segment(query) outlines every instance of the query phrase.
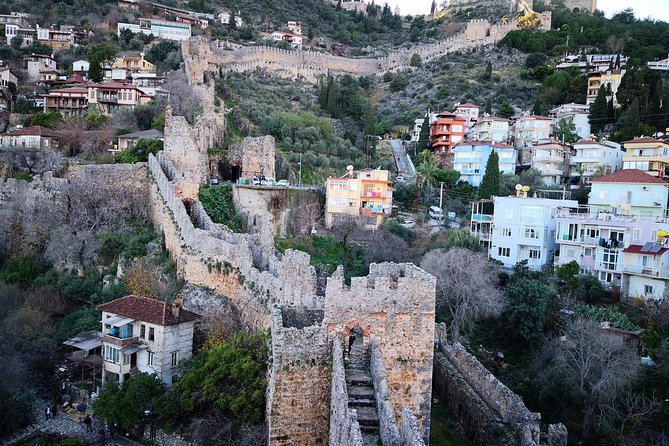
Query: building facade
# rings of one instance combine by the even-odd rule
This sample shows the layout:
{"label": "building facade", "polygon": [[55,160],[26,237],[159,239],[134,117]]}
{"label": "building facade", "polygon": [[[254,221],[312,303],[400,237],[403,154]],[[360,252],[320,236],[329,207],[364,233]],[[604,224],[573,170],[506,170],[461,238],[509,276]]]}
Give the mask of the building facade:
{"label": "building facade", "polygon": [[535,143],[532,148],[531,161],[531,167],[541,172],[543,184],[547,186],[553,186],[561,184],[569,178],[570,169],[571,151],[570,147],[556,140],[546,140]]}
{"label": "building facade", "polygon": [[622,170],[624,152],[622,150],[621,145],[612,141],[604,140],[600,142],[589,140],[581,140],[573,145],[574,154],[571,163],[571,176],[582,178],[583,184],[589,184],[594,177],[606,175]]}
{"label": "building facade", "polygon": [[494,151],[499,155],[499,173],[514,174],[516,166],[516,150],[511,146],[502,143],[489,141],[472,141],[459,144],[452,148],[453,156],[453,169],[461,173],[460,180],[465,181],[474,186],[479,186],[482,180],[490,154]]}
{"label": "building facade", "polygon": [[622,69],[603,69],[605,70],[592,72],[588,76],[588,83],[586,100],[586,104],[590,105],[594,103],[601,86],[607,87],[607,92],[610,87],[611,94],[607,94],[607,100],[613,99],[613,103],[616,107],[619,105],[617,101],[617,91],[619,87],[626,70]]}
{"label": "building facade", "polygon": [[434,120],[430,125],[430,144],[433,152],[441,154],[450,154],[453,147],[464,140],[465,129],[466,123],[465,119],[460,116],[450,112],[437,113]]}
{"label": "building facade", "polygon": [[80,117],[85,115],[88,110],[88,89],[85,87],[76,87],[57,89],[53,90],[49,94],[44,96],[44,113],[54,112],[58,112],[64,117],[76,116]]}
{"label": "building facade", "polygon": [[589,105],[571,103],[561,105],[549,111],[549,116],[551,119],[551,133],[553,135],[556,127],[562,119],[570,121],[574,124],[575,131],[579,138],[585,140],[589,139],[591,135],[591,128],[589,120]]}
{"label": "building facade", "polygon": [[36,82],[40,80],[44,80],[42,74],[45,73],[53,73],[58,74],[56,61],[52,56],[40,54],[31,54],[30,56],[26,56],[25,58],[27,69],[27,80],[30,82]]}
{"label": "building facade", "polygon": [[157,19],[145,18],[139,18],[139,24],[121,23],[119,22],[117,26],[117,35],[120,37],[123,30],[127,29],[134,33],[141,33],[147,35],[153,35],[158,38],[169,40],[182,41],[190,39],[191,35],[191,25],[187,23]]}
{"label": "building facade", "polygon": [[35,149],[35,150],[42,149],[46,150],[57,148],[57,133],[51,129],[39,126],[30,126],[32,127],[21,128],[0,134],[0,146],[8,148]]}
{"label": "building facade", "polygon": [[507,119],[490,116],[483,116],[485,117],[479,118],[474,128],[473,135],[476,140],[483,141],[505,142],[509,140],[510,134],[509,120]]}
{"label": "building facade", "polygon": [[88,94],[88,102],[89,106],[94,105],[99,113],[109,114],[118,109],[123,108],[127,108],[132,109],[137,106],[146,104],[150,102],[152,98],[141,90],[131,84],[117,83],[111,83],[87,84]]}
{"label": "building facade", "polygon": [[493,197],[494,210],[492,220],[492,232],[489,253],[489,257],[502,263],[505,267],[510,268],[520,262],[527,261],[527,266],[533,270],[539,270],[553,263],[555,253],[558,248],[556,241],[557,215],[557,209],[561,207],[570,208],[577,208],[578,202],[574,200],[561,200],[545,198],[501,197]]}
{"label": "building facade", "polygon": [[464,119],[466,123],[465,133],[469,134],[471,129],[475,126],[479,118],[480,107],[474,104],[470,103],[466,103],[462,104],[456,104],[454,108],[454,113]]}
{"label": "building facade", "polygon": [[650,175],[660,178],[666,178],[669,174],[669,144],[668,142],[649,137],[641,137],[623,143],[626,153],[623,159],[623,169],[638,169],[643,171]]}
{"label": "building facade", "polygon": [[551,119],[547,117],[535,115],[521,116],[516,119],[513,128],[513,134],[514,146],[518,150],[519,164],[524,165],[531,165],[532,155],[532,148],[533,144],[539,141],[548,139],[550,135],[550,125]]}
{"label": "building facade", "polygon": [[326,185],[326,225],[329,229],[335,224],[352,219],[359,220],[365,227],[376,228],[382,222],[383,218],[391,214],[392,206],[392,194],[393,190],[388,171],[378,169],[374,170],[368,169],[354,173],[352,166],[349,166],[347,175],[340,178],[328,178]]}
{"label": "building facade", "polygon": [[9,83],[13,83],[14,85],[18,85],[18,79],[9,67],[0,67],[0,87],[9,87]]}
{"label": "building facade", "polygon": [[98,310],[102,311],[102,351],[104,359],[102,381],[112,380],[121,383],[140,373],[156,374],[161,381],[170,387],[178,378],[178,367],[180,363],[192,357],[194,325],[199,316],[182,308],[182,298],[178,295],[173,304],[149,298],[130,295],[98,306]]}

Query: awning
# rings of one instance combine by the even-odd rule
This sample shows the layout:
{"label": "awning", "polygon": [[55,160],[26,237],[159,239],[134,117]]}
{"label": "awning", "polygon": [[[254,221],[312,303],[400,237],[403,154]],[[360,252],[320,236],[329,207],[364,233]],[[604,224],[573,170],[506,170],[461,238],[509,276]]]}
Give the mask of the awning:
{"label": "awning", "polygon": [[106,325],[115,326],[119,327],[135,321],[135,319],[117,315],[103,320],[101,321]]}
{"label": "awning", "polygon": [[102,333],[98,332],[87,332],[79,334],[73,338],[63,342],[63,344],[73,347],[77,349],[88,351],[102,346]]}
{"label": "awning", "polygon": [[133,344],[135,345],[128,346],[121,349],[121,353],[128,355],[136,352],[140,350],[148,348],[146,347],[148,346],[141,344]]}

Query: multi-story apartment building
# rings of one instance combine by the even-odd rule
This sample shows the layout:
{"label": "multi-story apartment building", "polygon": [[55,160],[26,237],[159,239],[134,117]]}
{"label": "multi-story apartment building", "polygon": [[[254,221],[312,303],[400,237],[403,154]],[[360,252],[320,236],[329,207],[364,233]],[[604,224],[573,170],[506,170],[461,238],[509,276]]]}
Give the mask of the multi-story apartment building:
{"label": "multi-story apartment building", "polygon": [[95,105],[99,113],[110,114],[115,110],[121,108],[133,108],[137,106],[147,104],[152,98],[141,90],[131,84],[117,83],[111,83],[87,84],[88,94],[88,105]]}
{"label": "multi-story apartment building", "polygon": [[450,112],[442,112],[435,115],[434,121],[430,123],[430,144],[433,152],[441,154],[450,154],[453,147],[464,140],[466,120],[462,117]]}
{"label": "multi-story apartment building", "polygon": [[[634,169],[621,171],[593,180],[589,204],[575,209],[559,209],[558,214],[558,227],[555,239],[560,246],[556,264],[564,264],[575,260],[584,271],[594,274],[600,281],[620,287],[628,297],[661,296],[664,291],[664,284],[660,287],[656,280],[669,279],[665,272],[666,259],[660,257],[666,252],[652,248],[657,242],[666,247],[666,232],[669,228],[669,221],[666,217],[667,202],[669,198],[669,185],[639,170]],[[646,279],[654,279],[653,283],[645,283],[651,286],[642,293]],[[644,249],[648,243],[652,244],[649,249]]]}
{"label": "multi-story apartment building", "polygon": [[382,221],[384,217],[390,215],[392,207],[392,194],[393,190],[388,171],[379,169],[373,170],[369,169],[361,170],[354,174],[353,166],[348,166],[347,175],[340,178],[328,178],[326,185],[326,225],[329,229],[334,224],[351,219],[359,220],[363,225],[369,228],[376,228]]}
{"label": "multi-story apartment building", "polygon": [[624,153],[621,148],[621,145],[612,141],[604,140],[600,142],[589,140],[582,140],[572,145],[574,154],[571,161],[571,177],[582,177],[583,183],[589,184],[593,177],[605,175],[616,172],[622,169]]}
{"label": "multi-story apartment building", "polygon": [[463,118],[466,122],[465,134],[469,135],[470,131],[476,124],[479,118],[480,107],[476,105],[471,103],[467,103],[461,104],[456,103],[454,109],[454,114],[455,114]]}
{"label": "multi-story apartment building", "polygon": [[616,95],[619,86],[626,71],[623,69],[605,69],[601,71],[596,71],[588,74],[588,83],[586,101],[586,105],[591,105],[595,100],[601,86],[606,86],[610,87],[611,94],[606,97],[609,101],[612,97],[614,106],[618,106]]}
{"label": "multi-story apartment building", "polygon": [[192,356],[194,323],[200,316],[182,308],[182,299],[179,294],[173,303],[168,303],[155,299],[130,295],[98,306],[98,310],[102,311],[102,351],[104,359],[102,379],[103,385],[108,379],[121,383],[140,373],[155,374],[166,385],[171,386],[177,378],[179,364]]}
{"label": "multi-story apartment building", "polygon": [[85,115],[88,110],[88,88],[83,87],[76,87],[57,89],[53,90],[49,94],[44,96],[44,113],[54,112],[58,112],[64,117],[76,116],[80,117]]}
{"label": "multi-story apartment building", "polygon": [[641,137],[623,143],[626,153],[623,159],[623,169],[638,169],[658,178],[664,178],[669,176],[669,142],[650,137]]}
{"label": "multi-story apartment building", "polygon": [[580,139],[589,139],[591,135],[591,129],[589,121],[589,105],[570,103],[561,105],[549,111],[549,116],[551,119],[551,134],[554,134],[555,128],[562,119],[569,120],[574,124],[576,133]]}
{"label": "multi-story apartment building", "polygon": [[531,167],[538,170],[542,175],[542,181],[547,186],[552,186],[561,184],[569,177],[571,154],[571,148],[567,145],[563,144],[556,140],[543,140],[534,144],[532,148],[531,163]]}
{"label": "multi-story apartment building", "polygon": [[651,61],[647,62],[648,69],[664,71],[669,71],[669,55],[663,59],[659,59],[654,61]]}
{"label": "multi-story apartment building", "polygon": [[33,41],[37,40],[41,43],[51,46],[54,51],[58,51],[69,48],[78,44],[83,35],[83,31],[77,28],[68,26],[62,26],[57,29],[53,28],[43,28],[38,25],[34,28],[23,27],[15,24],[7,24],[5,27],[5,35],[8,46],[13,38],[18,37],[22,37],[22,46],[30,45]]}
{"label": "multi-story apartment building", "polygon": [[53,56],[34,53],[24,58],[27,68],[27,80],[30,82],[35,82],[41,80],[41,73],[58,73],[56,61]]}
{"label": "multi-story apartment building", "polygon": [[123,30],[127,29],[134,33],[141,33],[147,35],[153,35],[158,38],[170,40],[181,41],[190,39],[191,35],[191,25],[187,23],[172,21],[158,19],[144,18],[139,18],[139,24],[121,23],[117,23],[117,35],[120,37]]}
{"label": "multi-story apartment building", "polygon": [[[553,263],[554,254],[558,248],[556,241],[557,211],[559,207],[572,208],[577,208],[578,202],[574,200],[520,197],[493,197],[494,212],[492,216],[492,233],[490,239],[489,257],[499,261],[506,267],[512,267],[519,262],[526,261],[529,268],[539,270],[548,265]],[[472,216],[472,220],[482,221],[487,219],[483,215]]]}
{"label": "multi-story apartment building", "polygon": [[490,154],[494,151],[499,155],[499,172],[511,174],[515,173],[516,161],[516,149],[511,146],[502,143],[489,141],[472,141],[459,144],[452,148],[453,156],[453,169],[461,173],[460,180],[465,181],[474,186],[479,186],[482,180]]}
{"label": "multi-story apartment building", "polygon": [[505,142],[509,140],[510,133],[509,130],[509,119],[501,118],[490,116],[483,116],[485,117],[479,118],[474,128],[473,135],[476,140],[483,141]]}
{"label": "multi-story apartment building", "polygon": [[550,125],[551,119],[547,117],[535,115],[521,116],[517,118],[513,127],[513,135],[514,145],[518,150],[519,156],[518,163],[524,165],[531,165],[532,155],[532,148],[533,144],[540,140],[545,140],[549,138],[550,134]]}

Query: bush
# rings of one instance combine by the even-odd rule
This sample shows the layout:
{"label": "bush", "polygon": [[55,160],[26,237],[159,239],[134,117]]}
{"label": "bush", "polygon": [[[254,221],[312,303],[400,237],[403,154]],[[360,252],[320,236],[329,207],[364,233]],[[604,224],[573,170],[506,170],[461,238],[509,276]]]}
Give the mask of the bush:
{"label": "bush", "polygon": [[225,185],[214,187],[207,187],[205,186],[200,189],[200,200],[207,214],[213,222],[225,225],[234,232],[242,232],[242,216],[237,213],[234,207],[232,196],[232,186]]}
{"label": "bush", "polygon": [[405,76],[399,73],[394,76],[393,80],[389,83],[389,88],[391,92],[397,92],[405,90],[408,84],[408,80]]}
{"label": "bush", "polygon": [[30,255],[20,255],[18,256],[12,256],[5,264],[3,268],[0,272],[0,282],[7,284],[16,284],[23,288],[29,287],[38,276],[43,273],[43,268],[35,257]]}

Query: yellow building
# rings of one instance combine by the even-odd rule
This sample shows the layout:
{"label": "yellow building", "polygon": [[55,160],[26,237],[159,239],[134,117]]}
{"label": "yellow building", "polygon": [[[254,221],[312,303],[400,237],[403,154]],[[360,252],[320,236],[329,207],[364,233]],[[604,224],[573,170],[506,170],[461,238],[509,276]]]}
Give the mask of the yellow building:
{"label": "yellow building", "polygon": [[388,170],[377,170],[365,169],[354,173],[352,166],[348,166],[347,175],[340,178],[328,178],[326,185],[326,226],[329,228],[340,222],[354,218],[367,228],[376,228],[382,222],[383,218],[391,213],[393,189]]}
{"label": "yellow building", "polygon": [[588,81],[586,105],[590,105],[594,103],[601,86],[610,86],[612,95],[607,96],[607,100],[613,98],[614,106],[618,106],[616,95],[619,86],[625,73],[625,70],[617,69],[608,69],[606,70],[593,72],[588,75]]}
{"label": "yellow building", "polygon": [[650,175],[664,179],[669,177],[669,143],[650,137],[641,137],[623,143],[626,151],[623,161],[623,169],[638,169],[644,171]]}

